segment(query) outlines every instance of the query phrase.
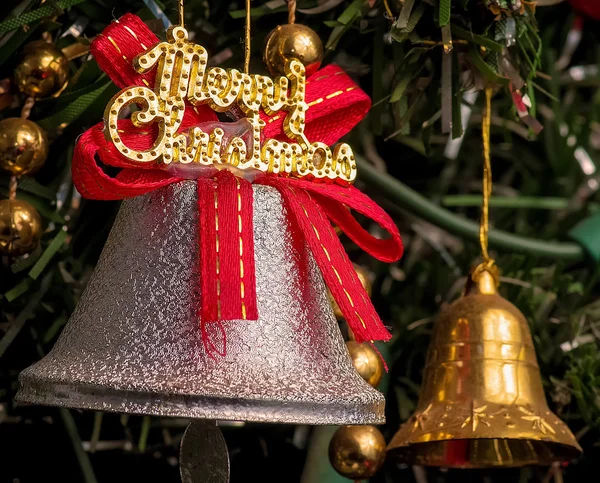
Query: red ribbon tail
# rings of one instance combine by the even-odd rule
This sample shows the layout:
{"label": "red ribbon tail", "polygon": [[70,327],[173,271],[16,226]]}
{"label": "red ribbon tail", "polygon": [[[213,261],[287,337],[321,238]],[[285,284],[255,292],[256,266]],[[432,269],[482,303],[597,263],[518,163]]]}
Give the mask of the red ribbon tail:
{"label": "red ribbon tail", "polygon": [[307,191],[290,186],[287,180],[271,179],[268,183],[277,187],[294,217],[305,237],[310,249],[333,296],[346,318],[348,324],[358,343],[373,340],[388,340],[392,337],[380,320],[348,257],[331,224],[320,206]]}

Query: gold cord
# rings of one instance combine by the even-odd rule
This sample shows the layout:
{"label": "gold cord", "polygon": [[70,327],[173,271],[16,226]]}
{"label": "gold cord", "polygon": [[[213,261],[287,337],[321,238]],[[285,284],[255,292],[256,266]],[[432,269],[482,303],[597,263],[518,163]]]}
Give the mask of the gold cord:
{"label": "gold cord", "polygon": [[[21,110],[21,118],[28,119],[35,103],[35,99],[32,97],[28,97],[25,102]],[[14,200],[16,199],[18,180],[17,176],[12,175],[10,179],[9,184],[9,200]],[[45,39],[47,41],[51,41],[51,37],[49,40]]]}
{"label": "gold cord", "polygon": [[9,183],[9,200],[14,200],[16,199],[17,189],[17,176],[11,176]]}
{"label": "gold cord", "polygon": [[178,10],[179,12],[179,25],[182,27],[184,27],[184,0],[179,0]]}
{"label": "gold cord", "polygon": [[21,116],[24,120],[25,119],[29,118],[32,109],[35,103],[35,99],[32,97],[28,97],[23,105],[21,112]]}
{"label": "gold cord", "polygon": [[[28,119],[35,103],[35,99],[32,97],[28,97],[24,103],[21,112],[21,118]],[[14,200],[16,199],[18,180],[17,176],[11,176],[9,183],[9,199]]]}
{"label": "gold cord", "polygon": [[386,12],[389,18],[392,19],[394,18],[393,12],[392,12],[388,2],[388,0],[385,0],[383,1]]}
{"label": "gold cord", "polygon": [[492,180],[490,150],[490,135],[491,113],[491,88],[486,88],[485,93],[485,111],[482,120],[482,129],[483,151],[484,164],[483,173],[483,195],[482,212],[480,226],[480,241],[482,256],[485,262],[490,262],[490,257],[488,251],[489,212],[489,200],[492,188]]}
{"label": "gold cord", "polygon": [[250,68],[250,64],[251,42],[251,0],[246,0],[246,15],[245,38],[245,53],[244,72],[248,75]]}
{"label": "gold cord", "polygon": [[485,91],[485,109],[482,118],[482,133],[483,155],[484,166],[483,169],[483,194],[482,210],[480,222],[479,238],[483,261],[480,265],[476,267],[472,275],[474,281],[482,271],[489,271],[498,281],[498,275],[494,260],[490,256],[488,250],[489,214],[489,201],[492,191],[492,172],[491,167],[490,144],[491,106],[492,88],[488,87]]}
{"label": "gold cord", "polygon": [[294,24],[295,22],[296,2],[296,0],[288,0],[288,24]]}

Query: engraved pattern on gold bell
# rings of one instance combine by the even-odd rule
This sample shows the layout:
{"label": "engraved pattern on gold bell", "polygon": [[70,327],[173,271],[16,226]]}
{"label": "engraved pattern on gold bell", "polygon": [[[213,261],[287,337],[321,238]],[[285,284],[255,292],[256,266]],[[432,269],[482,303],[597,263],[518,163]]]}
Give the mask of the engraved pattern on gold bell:
{"label": "engraved pattern on gold bell", "polygon": [[512,304],[497,293],[495,280],[489,272],[483,270],[475,281],[469,280],[463,296],[444,309],[437,319],[428,351],[419,401],[416,412],[400,429],[391,441],[388,450],[405,460],[421,465],[471,468],[495,466],[520,466],[534,464],[549,464],[554,461],[570,459],[582,451],[568,427],[547,406],[530,330],[523,314]]}

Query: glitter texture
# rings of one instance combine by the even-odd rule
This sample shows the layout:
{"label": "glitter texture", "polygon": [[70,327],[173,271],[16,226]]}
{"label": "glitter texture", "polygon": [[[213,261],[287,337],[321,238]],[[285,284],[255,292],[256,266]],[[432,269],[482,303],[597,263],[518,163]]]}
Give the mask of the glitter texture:
{"label": "glitter texture", "polygon": [[[200,304],[198,250],[197,196],[195,183],[188,181],[166,187],[141,197],[124,201],[99,263],[76,309],[54,348],[44,359],[20,374],[21,387],[16,399],[20,402],[118,412],[194,418],[309,424],[375,424],[384,422],[384,396],[366,383],[354,370],[329,302],[322,276],[300,233],[295,235],[278,191],[270,187],[254,186],[254,231],[259,321],[234,320],[222,323],[227,336],[227,356],[207,356],[202,342],[198,314]],[[218,347],[222,341],[216,326],[208,326]]]}

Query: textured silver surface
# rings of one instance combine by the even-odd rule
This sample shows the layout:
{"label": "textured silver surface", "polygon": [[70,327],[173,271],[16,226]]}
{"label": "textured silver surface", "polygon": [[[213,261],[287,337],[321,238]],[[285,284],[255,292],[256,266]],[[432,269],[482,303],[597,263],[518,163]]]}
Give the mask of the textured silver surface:
{"label": "textured silver surface", "polygon": [[259,321],[237,320],[223,323],[227,336],[227,356],[213,359],[206,355],[201,339],[197,313],[200,305],[198,259],[197,197],[195,182],[183,182],[124,202],[97,267],[73,315],[52,351],[44,359],[20,374],[21,387],[16,399],[21,402],[108,411],[194,418],[312,424],[375,424],[384,422],[384,396],[372,388],[354,370],[326,295],[326,289],[317,265],[304,243],[294,241],[290,224],[279,193],[271,187],[254,186],[254,231]]}
{"label": "textured silver surface", "polygon": [[185,432],[181,443],[180,456],[180,472],[182,483],[229,483],[229,476],[230,470],[229,455],[225,440],[221,431],[217,426],[215,421],[205,420],[197,420],[190,423]]}

